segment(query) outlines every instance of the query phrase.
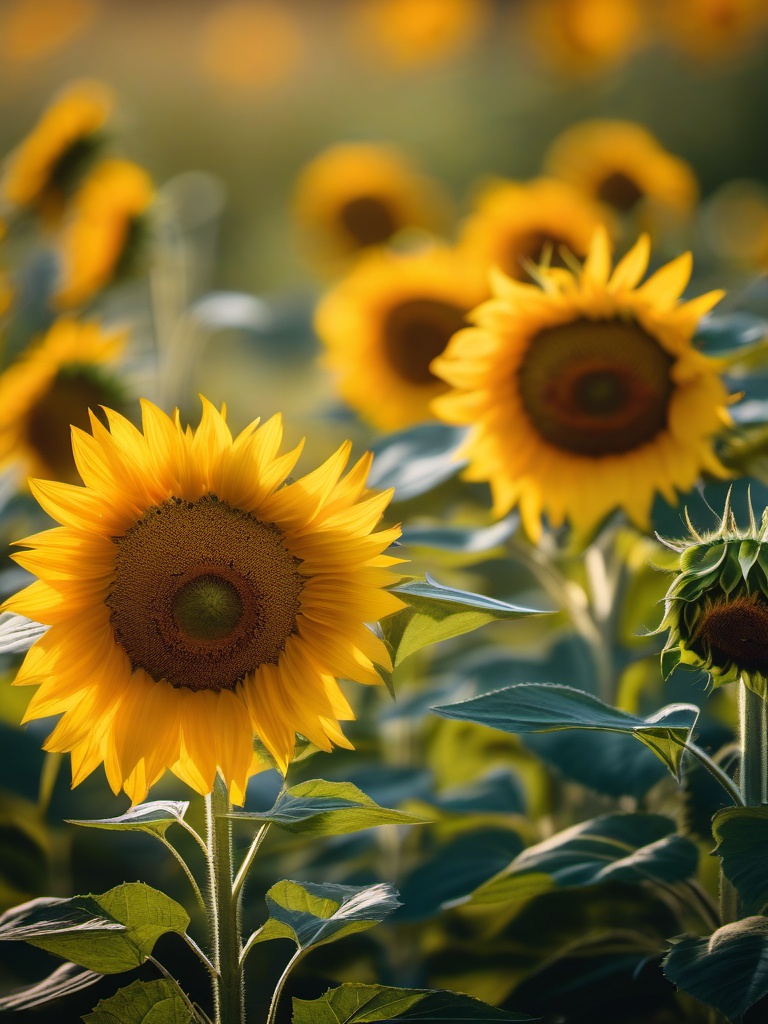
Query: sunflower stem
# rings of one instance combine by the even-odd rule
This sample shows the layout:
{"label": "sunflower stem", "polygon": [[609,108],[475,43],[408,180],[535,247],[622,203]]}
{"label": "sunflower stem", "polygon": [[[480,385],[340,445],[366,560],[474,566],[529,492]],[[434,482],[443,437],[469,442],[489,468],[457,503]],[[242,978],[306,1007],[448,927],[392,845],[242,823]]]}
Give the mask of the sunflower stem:
{"label": "sunflower stem", "polygon": [[225,781],[217,774],[212,792],[206,797],[206,830],[210,879],[210,924],[213,953],[213,963],[216,973],[213,982],[215,1024],[244,1024],[244,994],[240,958],[240,923],[238,917],[238,902],[233,893],[233,856],[230,814],[232,810]]}
{"label": "sunflower stem", "polygon": [[740,786],[745,806],[753,807],[768,803],[768,704],[762,696],[749,687],[743,676],[740,682],[740,722],[741,752]]}

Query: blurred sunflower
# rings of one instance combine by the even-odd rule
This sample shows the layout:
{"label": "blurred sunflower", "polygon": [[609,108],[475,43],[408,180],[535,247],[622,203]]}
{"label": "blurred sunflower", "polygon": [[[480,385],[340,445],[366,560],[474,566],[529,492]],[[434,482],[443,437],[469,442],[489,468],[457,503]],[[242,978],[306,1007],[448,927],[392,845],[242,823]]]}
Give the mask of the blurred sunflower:
{"label": "blurred sunflower", "polygon": [[[13,292],[6,272],[4,268],[0,267],[0,317],[7,311],[11,304],[13,296]],[[0,242],[2,242],[6,232],[6,224],[0,219]]]}
{"label": "blurred sunflower", "polygon": [[574,75],[596,73],[612,65],[620,64],[642,43],[644,34],[644,19],[642,5],[636,0],[531,0],[524,9],[527,30],[533,45],[543,60],[562,74]]}
{"label": "blurred sunflower", "polygon": [[85,31],[97,14],[97,6],[93,0],[10,0],[5,6],[4,16],[0,28],[0,57],[20,64],[40,59],[61,49]]}
{"label": "blurred sunflower", "polygon": [[154,189],[148,174],[136,164],[124,160],[110,159],[99,163],[74,197],[59,245],[61,275],[54,301],[59,308],[72,308],[83,304],[113,281],[131,273],[134,268],[147,225],[147,211],[154,197]]}
{"label": "blurred sunflower", "polygon": [[203,70],[212,80],[233,88],[268,88],[287,79],[296,69],[304,55],[305,42],[300,21],[286,5],[266,0],[230,0],[213,5],[202,26],[201,49],[201,61]]}
{"label": "blurred sunflower", "polygon": [[676,45],[695,56],[702,58],[716,58],[730,55],[751,46],[768,25],[768,12],[764,0],[677,0],[672,4],[662,3],[657,5],[656,11],[661,30],[670,36]]}
{"label": "blurred sunflower", "polygon": [[353,271],[323,298],[316,312],[315,328],[326,349],[325,364],[338,375],[339,389],[346,402],[371,424],[382,430],[399,429],[430,417],[429,402],[447,388],[430,370],[431,359],[443,352],[451,336],[466,324],[465,315],[488,295],[485,269],[446,249],[430,249],[402,255],[379,250],[362,258]]}
{"label": "blurred sunflower", "polygon": [[25,478],[31,476],[75,482],[79,480],[72,454],[69,426],[87,427],[90,422],[88,410],[106,404],[124,406],[124,389],[118,379],[116,365],[124,349],[125,333],[120,331],[105,332],[96,322],[79,322],[67,317],[55,322],[43,339],[0,375],[0,465],[18,463]]}
{"label": "blurred sunflower", "polygon": [[438,186],[415,171],[401,152],[391,146],[363,143],[349,143],[332,146],[322,152],[309,163],[298,178],[294,199],[294,214],[307,244],[321,264],[332,270],[368,248],[384,245],[405,228],[414,227],[429,231],[438,230],[447,220],[447,204]]}
{"label": "blurred sunflower", "polygon": [[572,126],[555,139],[545,157],[545,167],[548,173],[571,183],[592,198],[606,204],[619,214],[637,216],[643,222],[662,225],[665,220],[676,222],[684,219],[692,210],[698,200],[698,186],[691,168],[684,160],[667,152],[647,129],[635,122],[597,119],[581,122]]}
{"label": "blurred sunflower", "polygon": [[608,217],[604,208],[567,183],[554,179],[541,178],[525,183],[511,182],[496,182],[479,194],[474,211],[465,222],[460,236],[459,245],[470,257],[488,266],[497,266],[510,277],[522,280],[529,280],[528,268],[543,262],[562,266],[562,253],[566,251],[581,259],[586,255],[596,227],[605,223]]}
{"label": "blurred sunflower", "polygon": [[540,536],[543,513],[556,528],[567,518],[575,529],[587,532],[614,508],[622,508],[635,525],[647,529],[652,501],[657,491],[673,504],[677,493],[691,488],[704,470],[723,477],[728,473],[713,452],[713,436],[729,420],[726,408],[729,399],[716,362],[694,349],[691,339],[699,319],[723,296],[714,291],[682,304],[678,301],[691,273],[690,253],[677,257],[636,288],[646,269],[651,245],[644,235],[611,272],[610,246],[604,229],[599,229],[581,270],[540,269],[540,287],[494,274],[494,297],[473,313],[476,326],[457,333],[431,369],[456,389],[433,400],[433,410],[444,420],[473,427],[462,453],[471,461],[465,478],[490,483],[495,514],[501,516],[518,503],[526,530],[534,540]]}
{"label": "blurred sunflower", "polygon": [[492,11],[489,0],[361,0],[350,7],[350,34],[354,48],[374,56],[395,67],[413,67],[438,62],[466,49],[478,36],[490,21]]}
{"label": "blurred sunflower", "polygon": [[95,158],[102,141],[102,130],[110,113],[112,104],[111,95],[105,86],[95,81],[78,81],[71,84],[58,94],[29,135],[8,157],[0,186],[4,198],[14,206],[37,209],[48,223],[55,223],[60,219],[66,202]]}
{"label": "blurred sunflower", "polygon": [[381,681],[374,664],[390,665],[385,644],[365,625],[402,607],[399,599],[384,588],[397,580],[388,570],[398,560],[382,553],[400,534],[397,527],[374,531],[391,493],[371,493],[364,487],[372,456],[365,455],[342,477],[352,447],[347,442],[315,471],[285,485],[302,447],[279,456],[283,425],[278,415],[257,429],[254,422],[233,440],[222,414],[204,400],[202,419],[196,432],[144,401],[142,432],[108,409],[109,430],[92,417],[92,434],[73,430],[74,455],[85,487],[35,480],[32,490],[44,509],[62,525],[18,542],[29,548],[14,558],[40,578],[3,606],[52,627],[27,653],[15,683],[38,685],[24,719],[64,713],[44,746],[51,751],[70,752],[75,786],[103,761],[110,786],[138,803],[168,768],[199,793],[209,792],[220,769],[235,803],[243,803],[248,777],[265,766],[254,753],[255,733],[284,770],[293,756],[296,731],[326,751],[334,744],[350,747],[337,722],[354,716],[335,679],[338,675],[367,684]]}

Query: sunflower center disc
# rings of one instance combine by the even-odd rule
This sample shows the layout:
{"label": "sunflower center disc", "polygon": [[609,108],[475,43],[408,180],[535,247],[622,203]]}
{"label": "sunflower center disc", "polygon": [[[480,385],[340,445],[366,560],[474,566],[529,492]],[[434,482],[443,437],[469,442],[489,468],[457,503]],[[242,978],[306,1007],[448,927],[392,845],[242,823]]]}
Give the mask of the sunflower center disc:
{"label": "sunflower center disc", "polygon": [[634,181],[628,176],[621,172],[614,172],[606,177],[601,183],[597,191],[597,198],[601,201],[624,213],[630,212],[642,197],[643,193]]}
{"label": "sunflower center disc", "polygon": [[54,378],[49,387],[35,402],[27,417],[26,434],[29,445],[49,468],[54,478],[70,481],[79,480],[73,461],[70,424],[85,430],[90,428],[89,408],[97,412],[100,405],[108,405],[119,409],[122,404],[112,388],[84,367],[73,367],[70,371],[61,372]]}
{"label": "sunflower center disc", "polygon": [[709,655],[715,665],[726,668],[732,663],[742,671],[768,674],[768,605],[752,596],[731,599],[726,603],[715,604],[702,615],[696,625],[695,640],[704,643],[704,655]]}
{"label": "sunflower center disc", "polygon": [[464,310],[453,304],[433,299],[412,299],[396,306],[390,313],[384,325],[384,340],[386,352],[392,367],[404,380],[417,385],[431,384],[439,379],[430,371],[430,362],[443,352],[452,335],[465,326]]}
{"label": "sunflower center disc", "polygon": [[340,222],[358,246],[364,247],[382,244],[392,236],[398,227],[392,212],[383,200],[374,196],[361,196],[350,200],[342,206],[339,212]]}
{"label": "sunflower center disc", "polygon": [[264,663],[276,664],[289,636],[295,632],[304,578],[298,570],[301,561],[292,555],[279,528],[207,495],[191,503],[175,497],[149,509],[123,536],[113,539],[117,547],[114,585],[106,601],[115,638],[127,654],[134,669],[144,669],[154,680],[166,679],[171,685],[196,690],[234,689],[243,678]]}
{"label": "sunflower center disc", "polygon": [[666,426],[668,408],[673,388],[670,373],[674,360],[651,335],[631,321],[595,321],[581,319],[539,332],[532,340],[519,369],[519,389],[524,408],[538,434],[553,446],[572,453],[595,457],[629,452],[652,440]]}

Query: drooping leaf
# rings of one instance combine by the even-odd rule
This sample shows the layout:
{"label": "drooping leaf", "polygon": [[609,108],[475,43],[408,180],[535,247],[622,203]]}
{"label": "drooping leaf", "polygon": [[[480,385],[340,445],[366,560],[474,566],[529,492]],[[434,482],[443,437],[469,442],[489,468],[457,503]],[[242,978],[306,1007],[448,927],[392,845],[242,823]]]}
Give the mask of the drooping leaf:
{"label": "drooping leaf", "polygon": [[371,1024],[381,1021],[431,1022],[431,1024],[470,1022],[523,1022],[541,1019],[499,1009],[469,996],[444,990],[406,989],[380,985],[346,983],[328,991],[321,997],[313,1000],[293,999],[293,1024]]}
{"label": "drooping leaf", "polygon": [[636,884],[647,882],[673,883],[690,877],[696,869],[698,858],[697,846],[689,840],[674,833],[675,825],[671,819],[655,814],[617,814],[603,816],[578,824],[523,851],[499,874],[480,887],[471,897],[472,904],[522,901],[555,889],[579,887],[609,882]]}
{"label": "drooping leaf", "polygon": [[673,704],[646,718],[609,706],[590,694],[567,686],[543,683],[524,683],[488,693],[454,704],[435,707],[433,711],[441,717],[469,721],[512,733],[528,733],[547,732],[573,728],[621,733],[634,736],[660,757],[674,775],[679,779],[683,752],[699,713],[697,706],[686,704]]}
{"label": "drooping leaf", "polygon": [[416,815],[380,806],[350,782],[331,782],[323,780],[309,780],[289,788],[280,794],[271,810],[264,812],[235,812],[230,816],[235,820],[270,822],[290,832],[319,836],[337,835],[386,824],[420,824],[427,820]]}
{"label": "drooping leaf", "polygon": [[426,423],[388,435],[373,446],[374,458],[368,485],[379,490],[394,487],[393,501],[404,501],[428,492],[441,483],[456,475],[466,464],[466,460],[457,460],[456,453],[464,439],[466,431],[462,428],[436,423]]}
{"label": "drooping leaf", "polygon": [[441,585],[427,574],[425,580],[411,580],[392,589],[406,603],[406,607],[382,620],[381,627],[385,639],[393,652],[393,665],[397,666],[410,655],[426,645],[463,634],[495,620],[514,619],[537,614],[546,614],[540,610],[521,607],[473,593]]}
{"label": "drooping leaf", "polygon": [[36,622],[18,614],[9,612],[0,613],[0,653],[19,653],[28,650],[51,627]]}
{"label": "drooping leaf", "polygon": [[101,895],[92,895],[61,899],[44,897],[11,909],[0,917],[0,940],[22,940],[65,958],[90,970],[105,974],[118,973],[132,969],[142,963],[151,952],[158,938],[168,932],[184,933],[189,923],[189,917],[183,907],[161,892],[143,883],[136,882],[122,884]]}
{"label": "drooping leaf", "polygon": [[52,974],[40,981],[4,996],[0,997],[0,1012],[20,1011],[38,1006],[77,992],[92,985],[104,976],[100,973],[83,969],[72,963],[62,963]]}
{"label": "drooping leaf", "polygon": [[169,826],[182,821],[190,804],[185,801],[154,801],[130,807],[122,816],[111,818],[82,820],[70,818],[69,823],[89,827],[112,830],[138,830],[163,837]]}
{"label": "drooping leaf", "polygon": [[739,1020],[753,1004],[768,994],[768,918],[761,916],[751,916],[719,928],[710,936],[683,936],[672,940],[672,948],[663,962],[664,975],[679,988],[702,1002],[719,1010],[732,1021]]}
{"label": "drooping leaf", "polygon": [[100,1000],[92,1012],[83,1017],[84,1024],[188,1024],[193,1018],[187,1005],[176,988],[164,979],[148,981],[138,980],[119,990],[109,998]]}
{"label": "drooping leaf", "polygon": [[768,879],[765,868],[765,852],[768,847],[768,806],[754,807],[730,807],[719,811],[713,821],[713,833],[717,843],[714,853],[721,857],[723,873],[735,887],[747,913],[758,913],[768,902]]}
{"label": "drooping leaf", "polygon": [[258,933],[258,941],[280,938],[291,938],[301,950],[308,949],[370,928],[379,923],[400,905],[396,891],[388,884],[382,883],[363,888],[329,883],[322,884],[284,880],[272,885],[265,898],[269,909],[270,917]]}

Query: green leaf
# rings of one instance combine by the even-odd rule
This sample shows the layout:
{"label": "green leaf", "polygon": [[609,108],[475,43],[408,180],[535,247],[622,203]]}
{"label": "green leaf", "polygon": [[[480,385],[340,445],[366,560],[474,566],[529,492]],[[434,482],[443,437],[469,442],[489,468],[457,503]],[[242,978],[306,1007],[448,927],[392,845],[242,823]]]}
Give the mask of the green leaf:
{"label": "green leaf", "polygon": [[523,1022],[541,1019],[498,1009],[469,996],[444,990],[408,989],[377,985],[346,983],[328,991],[321,997],[313,1000],[293,999],[293,1024],[373,1024],[380,1021],[443,1022]]}
{"label": "green leaf", "polygon": [[272,808],[265,812],[234,812],[229,816],[236,820],[270,822],[290,832],[318,836],[338,835],[386,824],[421,824],[429,819],[401,811],[382,807],[351,783],[309,780],[281,792]]}
{"label": "green leaf", "polygon": [[647,882],[674,883],[688,878],[695,872],[699,854],[694,843],[674,833],[675,825],[671,819],[656,814],[618,814],[602,816],[576,825],[524,851],[503,871],[476,890],[470,899],[473,904],[523,901],[554,889],[581,887],[609,882],[618,882],[635,885]]}
{"label": "green leaf", "polygon": [[442,717],[473,722],[511,733],[527,733],[546,732],[572,728],[622,733],[633,736],[652,750],[679,780],[681,774],[681,763],[685,744],[689,739],[699,713],[697,706],[686,704],[673,704],[646,718],[609,706],[586,692],[562,685],[543,683],[523,683],[488,693],[454,704],[435,707],[433,711]]}
{"label": "green leaf", "polygon": [[435,423],[426,423],[389,435],[373,447],[374,459],[368,482],[369,486],[380,490],[394,487],[393,502],[408,500],[425,493],[454,476],[466,465],[467,459],[457,459],[456,454],[467,432],[462,428]]}
{"label": "green leaf", "polygon": [[265,897],[271,916],[257,934],[256,942],[278,938],[290,938],[302,950],[324,944],[354,933],[366,930],[379,923],[400,905],[396,891],[389,884],[383,883],[363,888],[329,883],[319,884],[283,880],[272,886]]}
{"label": "green leaf", "polygon": [[662,964],[665,976],[680,989],[704,1003],[717,1009],[732,1021],[738,1020],[755,1003],[768,994],[768,917],[752,916],[721,927],[709,936],[682,936],[672,940],[672,947]]}
{"label": "green leaf", "polygon": [[193,1019],[189,1008],[177,989],[168,981],[162,979],[145,982],[138,980],[119,990],[111,997],[101,1000],[92,1012],[83,1017],[84,1024],[188,1024]]}
{"label": "green leaf", "polygon": [[158,938],[169,931],[184,934],[190,920],[183,907],[161,892],[143,883],[136,882],[122,884],[101,895],[78,896],[69,899],[41,898],[11,909],[0,917],[0,940],[23,940],[91,970],[106,974],[118,973],[132,969],[142,963],[151,952]]}
{"label": "green leaf", "polygon": [[441,585],[427,574],[425,580],[411,580],[392,589],[406,603],[406,607],[381,620],[381,630],[393,654],[393,665],[397,666],[409,656],[424,646],[471,631],[494,620],[514,619],[537,614],[548,614],[540,610],[521,607],[473,593]]}
{"label": "green leaf", "polygon": [[112,830],[138,830],[163,837],[169,826],[183,820],[189,805],[187,801],[154,801],[133,806],[120,817],[86,820],[70,819],[68,823],[89,827]]}
{"label": "green leaf", "polygon": [[41,1005],[51,1001],[77,992],[95,983],[103,977],[101,973],[85,970],[72,963],[62,963],[52,974],[40,981],[15,991],[0,998],[0,1012],[20,1011]]}
{"label": "green leaf", "polygon": [[412,549],[425,549],[446,555],[453,564],[463,564],[473,561],[477,561],[479,556],[488,557],[495,551],[502,550],[506,540],[513,536],[519,526],[519,516],[512,515],[489,526],[477,527],[444,524],[439,522],[435,524],[404,526],[401,539],[402,544]]}
{"label": "green leaf", "polygon": [[765,868],[765,852],[768,847],[768,806],[754,807],[733,807],[720,810],[715,816],[713,822],[713,832],[717,845],[713,852],[721,858],[723,872],[736,889],[747,913],[758,913],[768,902],[768,879]]}

